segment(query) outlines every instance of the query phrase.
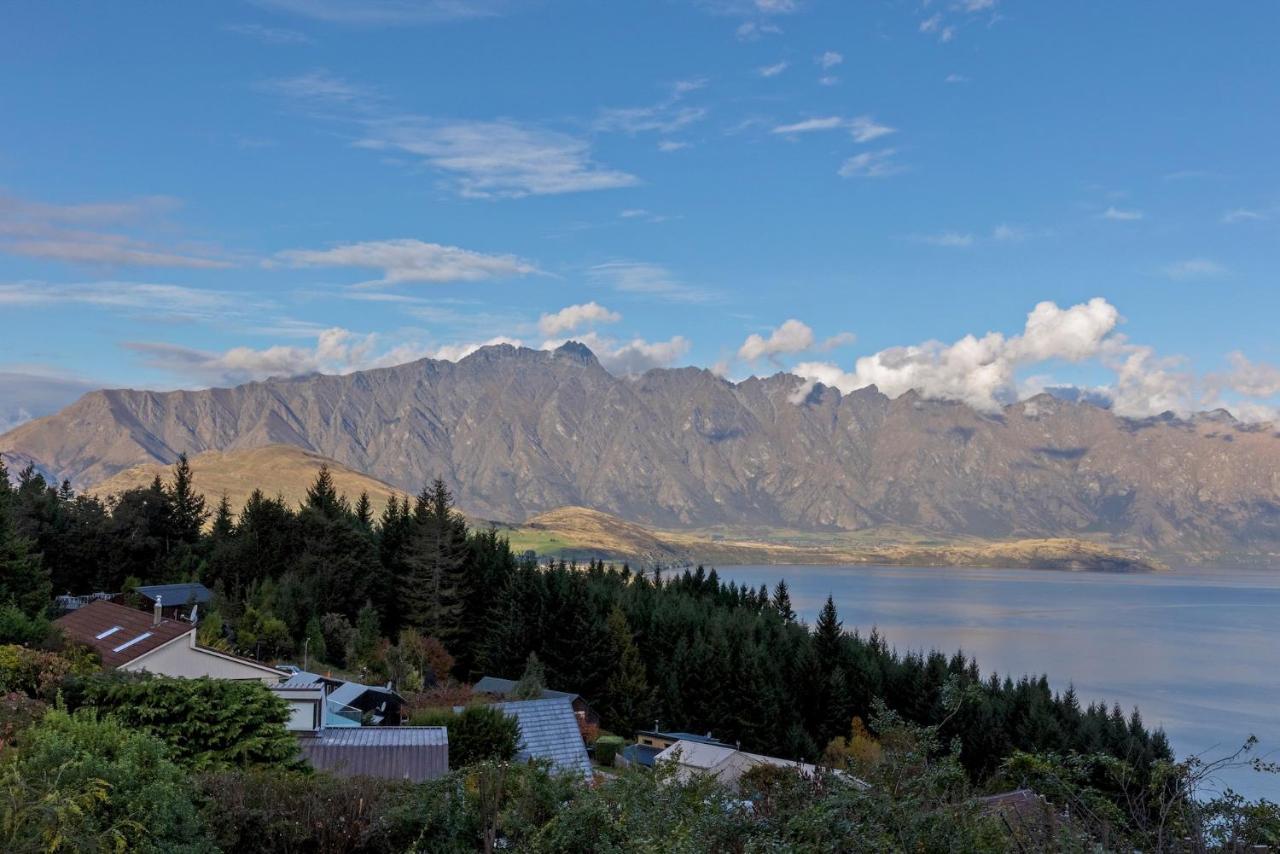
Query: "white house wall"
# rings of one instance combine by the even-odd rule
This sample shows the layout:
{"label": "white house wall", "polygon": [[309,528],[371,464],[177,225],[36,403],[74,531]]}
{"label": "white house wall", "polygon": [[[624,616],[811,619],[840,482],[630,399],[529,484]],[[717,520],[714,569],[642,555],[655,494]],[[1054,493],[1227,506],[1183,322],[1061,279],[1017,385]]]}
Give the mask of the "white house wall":
{"label": "white house wall", "polygon": [[257,666],[195,647],[193,631],[121,666],[121,670],[136,671],[144,670],[154,674],[174,677],[191,678],[205,677],[234,680],[257,680],[269,684],[277,684],[284,676],[278,672],[274,675],[263,666]]}

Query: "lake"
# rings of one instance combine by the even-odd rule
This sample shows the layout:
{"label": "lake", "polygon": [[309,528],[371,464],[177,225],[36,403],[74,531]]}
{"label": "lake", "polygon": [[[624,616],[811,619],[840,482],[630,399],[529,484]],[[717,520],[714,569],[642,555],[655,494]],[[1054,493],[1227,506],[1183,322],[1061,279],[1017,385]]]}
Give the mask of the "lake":
{"label": "lake", "polygon": [[[1136,704],[1148,726],[1163,726],[1180,757],[1197,752],[1214,758],[1234,751],[1250,733],[1262,740],[1257,753],[1280,759],[1280,570],[1203,570],[1137,574],[1076,573],[1009,569],[795,566],[718,566],[722,578],[758,587],[786,577],[796,612],[812,624],[828,593],[832,594],[847,631],[856,628],[865,636],[873,626],[899,651],[936,648],[948,653],[960,649],[977,660],[984,673],[1047,675],[1056,691],[1073,683],[1083,705],[1094,699],[1120,703],[1127,714]],[[1246,795],[1280,800],[1280,779],[1246,769],[1222,775],[1221,782]]]}

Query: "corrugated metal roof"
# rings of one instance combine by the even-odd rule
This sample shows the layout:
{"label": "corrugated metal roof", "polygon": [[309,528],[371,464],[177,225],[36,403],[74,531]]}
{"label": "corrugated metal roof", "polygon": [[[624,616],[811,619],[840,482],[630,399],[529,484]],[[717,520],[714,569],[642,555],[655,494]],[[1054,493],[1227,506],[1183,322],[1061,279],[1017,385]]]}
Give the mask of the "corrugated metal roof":
{"label": "corrugated metal roof", "polygon": [[549,760],[555,772],[579,773],[589,778],[594,774],[571,702],[567,697],[526,701],[516,701],[490,704],[517,720],[520,730],[520,743],[516,759],[523,761],[533,758]]}
{"label": "corrugated metal roof", "polygon": [[178,583],[176,584],[152,585],[134,588],[137,593],[153,602],[159,597],[163,606],[180,606],[188,604],[205,604],[211,601],[212,595],[211,591],[203,585],[198,583]]}
{"label": "corrugated metal roof", "polygon": [[448,731],[442,727],[351,727],[324,731],[313,737],[299,737],[299,744],[303,754],[314,768],[343,776],[368,776],[419,782],[444,776],[448,770]]}
{"label": "corrugated metal roof", "polygon": [[54,623],[71,639],[91,647],[98,652],[105,667],[114,668],[132,661],[174,639],[195,631],[195,627],[188,623],[165,619],[156,624],[152,613],[131,608],[104,600],[98,600],[58,618]]}
{"label": "corrugated metal roof", "polygon": [[[484,676],[473,685],[473,692],[491,694],[504,697],[512,692],[517,684],[517,680],[488,676]],[[539,699],[565,698],[577,699],[579,695],[571,693],[544,688]]]}

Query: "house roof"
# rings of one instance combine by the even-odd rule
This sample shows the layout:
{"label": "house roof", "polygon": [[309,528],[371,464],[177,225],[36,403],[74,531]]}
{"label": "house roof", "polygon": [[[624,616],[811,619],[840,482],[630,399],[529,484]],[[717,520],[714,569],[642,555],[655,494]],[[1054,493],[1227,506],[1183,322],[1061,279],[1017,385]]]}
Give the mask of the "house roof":
{"label": "house roof", "polygon": [[182,606],[188,604],[205,604],[211,601],[212,595],[211,591],[203,585],[198,583],[180,583],[176,584],[150,585],[135,588],[135,592],[154,603],[159,598],[163,606]]}
{"label": "house roof", "polygon": [[319,735],[299,737],[299,744],[303,754],[314,768],[332,772],[342,776],[368,776],[392,779],[407,779],[417,782],[442,776],[448,772],[448,736],[445,727],[402,727],[353,727],[323,730]]}
{"label": "house roof", "polygon": [[371,686],[353,682],[342,682],[328,694],[329,701],[339,705],[351,705],[353,701],[366,693],[371,692],[382,694],[390,698],[399,698],[398,694],[391,689],[380,686]]}
{"label": "house roof", "polygon": [[144,655],[173,640],[195,631],[195,626],[182,621],[163,619],[156,625],[152,613],[116,604],[106,600],[97,600],[53,621],[72,640],[87,645],[99,653],[104,667],[117,668]]}
{"label": "house roof", "polygon": [[577,720],[569,698],[557,698],[496,703],[491,705],[517,720],[520,732],[519,747],[516,758],[522,761],[533,759],[548,759],[554,771],[581,774],[588,778],[594,775]]}
{"label": "house roof", "polygon": [[693,742],[697,743],[727,747],[732,746],[713,738],[709,735],[701,735],[678,731],[668,732],[656,731],[640,731],[638,735],[645,735],[657,737],[666,740]]}
{"label": "house roof", "polygon": [[[510,694],[518,683],[517,680],[488,676],[483,676],[473,687],[473,692],[491,694],[504,697]],[[580,695],[572,693],[553,690],[544,688],[539,699],[553,699],[557,698],[580,699]]]}
{"label": "house roof", "polygon": [[656,758],[662,749],[653,746],[633,743],[625,746],[621,751],[624,758],[628,761],[647,768],[654,767]]}

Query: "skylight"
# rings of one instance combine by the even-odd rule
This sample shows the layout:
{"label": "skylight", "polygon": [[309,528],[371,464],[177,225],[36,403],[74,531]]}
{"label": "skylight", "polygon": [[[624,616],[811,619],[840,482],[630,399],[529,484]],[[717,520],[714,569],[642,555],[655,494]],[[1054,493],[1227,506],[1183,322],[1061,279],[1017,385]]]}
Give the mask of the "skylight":
{"label": "skylight", "polygon": [[113,626],[113,627],[95,636],[99,640],[103,639],[121,630],[121,626]]}
{"label": "skylight", "polygon": [[144,632],[144,633],[114,648],[112,651],[118,653],[152,636],[152,632]]}

